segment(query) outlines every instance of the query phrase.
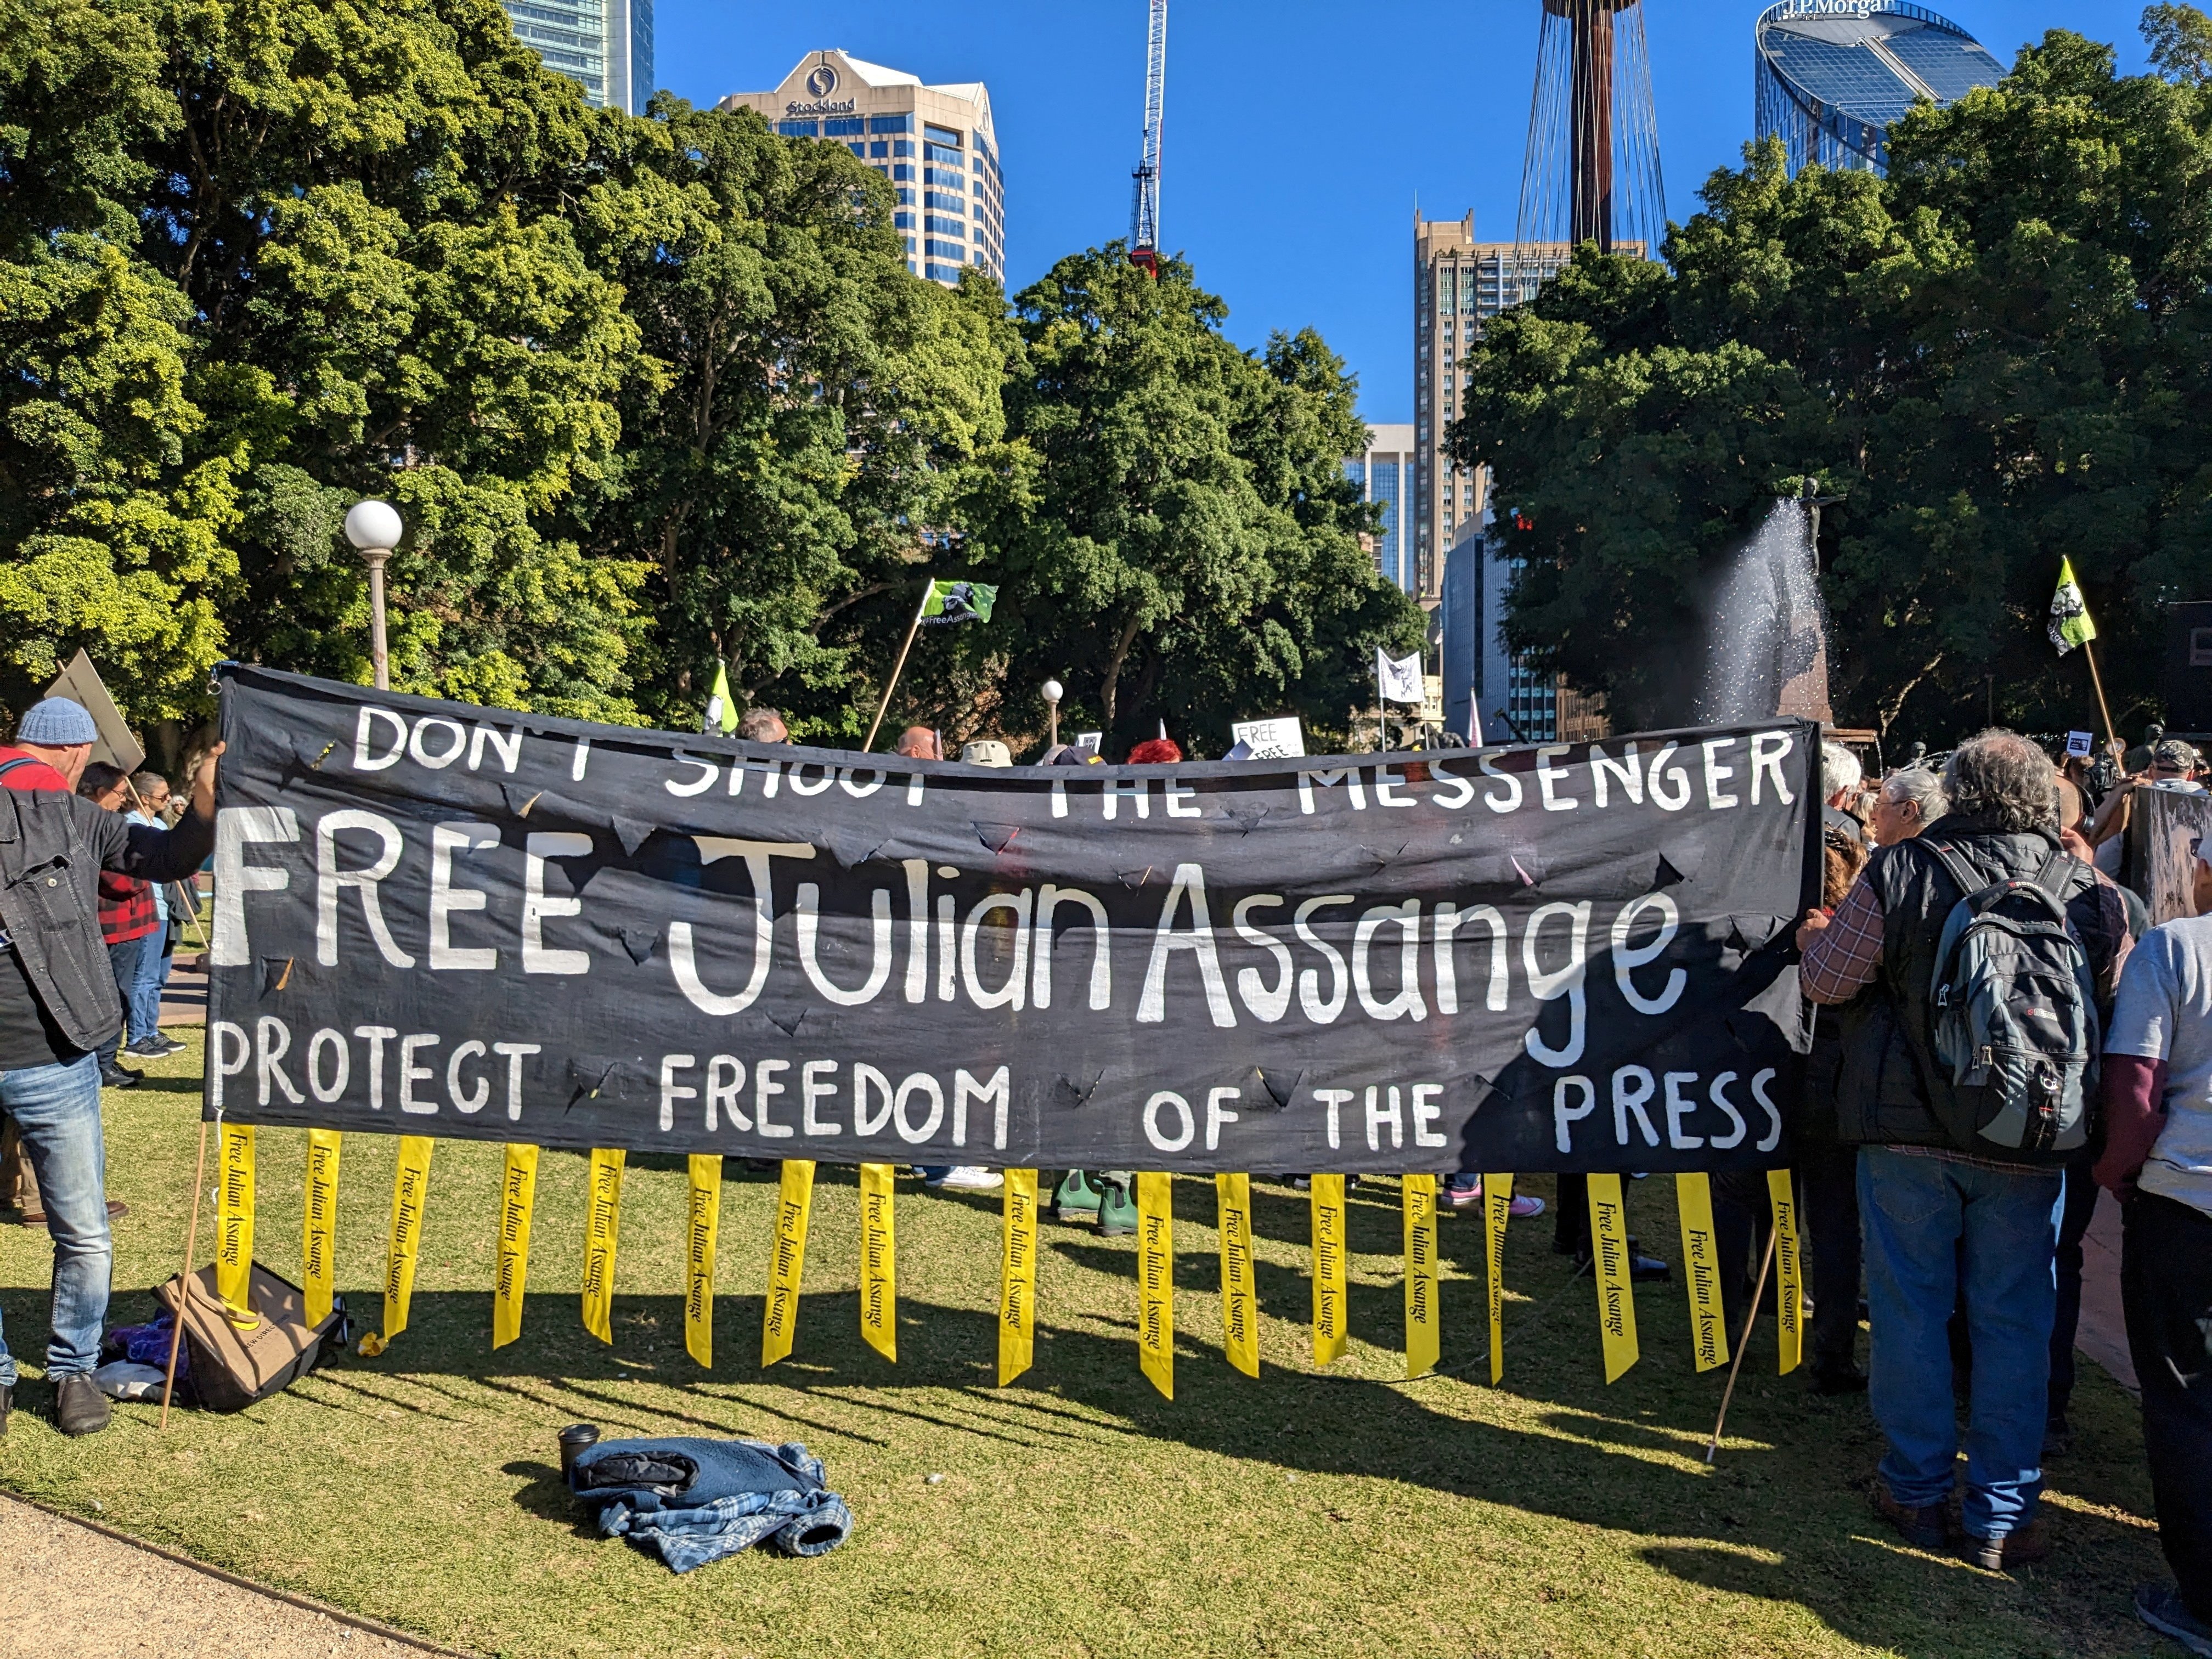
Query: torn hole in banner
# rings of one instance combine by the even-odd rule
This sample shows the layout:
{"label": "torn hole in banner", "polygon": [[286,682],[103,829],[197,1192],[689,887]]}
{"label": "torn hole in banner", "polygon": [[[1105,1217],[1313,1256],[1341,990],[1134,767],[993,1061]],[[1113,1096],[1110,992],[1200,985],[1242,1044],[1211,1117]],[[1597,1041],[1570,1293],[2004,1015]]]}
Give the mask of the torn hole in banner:
{"label": "torn hole in banner", "polygon": [[1242,832],[1248,835],[1259,827],[1268,817],[1271,808],[1264,806],[1257,807],[1230,807],[1224,809],[1224,816],[1238,826]]}
{"label": "torn hole in banner", "polygon": [[971,826],[983,847],[994,854],[1001,854],[1020,834],[1020,825],[979,822],[972,822]]}
{"label": "torn hole in banner", "polygon": [[[803,1008],[787,1017],[769,1010],[762,1011],[769,1022],[789,1037],[795,1037],[814,1011]],[[818,1031],[824,1029],[829,1022],[818,1017],[815,1018],[813,1029]]]}
{"label": "torn hole in banner", "polygon": [[[1657,857],[1651,884],[1654,890],[1677,884],[1690,879],[1690,873],[1686,872],[1664,852]],[[1697,860],[1693,856],[1683,854],[1681,861],[1695,866]]]}
{"label": "torn hole in banner", "polygon": [[653,831],[655,825],[619,814],[612,815],[611,825],[626,854],[634,856]]}
{"label": "torn hole in banner", "polygon": [[1392,847],[1381,847],[1362,844],[1358,847],[1357,851],[1361,858],[1372,863],[1376,872],[1389,868],[1400,860],[1412,843],[1408,842]]}
{"label": "torn hole in banner", "polygon": [[635,965],[643,966],[652,959],[660,935],[659,927],[647,929],[624,926],[617,930],[623,945]]}
{"label": "torn hole in banner", "polygon": [[541,789],[502,781],[499,787],[508,810],[519,817],[528,817],[547,793]]}
{"label": "torn hole in banner", "polygon": [[284,991],[295,965],[295,957],[288,956],[284,957],[265,957],[260,958],[261,974],[261,989],[264,994]]}
{"label": "torn hole in banner", "polygon": [[340,745],[335,739],[318,744],[311,735],[296,738],[293,746],[293,753],[298,766],[307,771],[319,770],[328,758]]}
{"label": "torn hole in banner", "polygon": [[1547,862],[1534,849],[1524,847],[1508,849],[1504,862],[1514,878],[1524,887],[1534,888],[1541,884],[1547,872]]}
{"label": "torn hole in banner", "polygon": [[1280,1068],[1255,1067],[1255,1074],[1260,1083],[1264,1101],[1255,1101],[1255,1109],[1264,1111],[1277,1111],[1287,1109],[1295,1098],[1304,1075],[1304,1070],[1290,1071]]}
{"label": "torn hole in banner", "polygon": [[1079,1109],[1087,1103],[1104,1074],[1103,1069],[1090,1076],[1088,1081],[1079,1082],[1064,1074],[1056,1079],[1051,1091],[1051,1103],[1055,1107],[1070,1109]]}
{"label": "torn hole in banner", "polygon": [[1133,890],[1144,886],[1152,873],[1154,866],[1147,866],[1140,871],[1127,871],[1118,872],[1118,878],[1124,886]]}
{"label": "torn hole in banner", "polygon": [[827,849],[842,869],[851,870],[873,860],[888,845],[870,833],[840,828],[830,830],[826,842]]}
{"label": "torn hole in banner", "polygon": [[573,1088],[568,1104],[571,1109],[586,1100],[597,1098],[606,1091],[621,1063],[617,1060],[587,1054],[571,1058],[566,1069]]}

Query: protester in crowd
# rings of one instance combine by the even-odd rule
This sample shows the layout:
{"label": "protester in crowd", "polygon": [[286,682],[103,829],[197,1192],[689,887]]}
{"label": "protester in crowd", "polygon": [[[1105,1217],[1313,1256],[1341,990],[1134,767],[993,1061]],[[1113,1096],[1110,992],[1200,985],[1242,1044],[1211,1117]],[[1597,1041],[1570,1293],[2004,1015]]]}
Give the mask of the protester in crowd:
{"label": "protester in crowd", "polygon": [[[117,1055],[126,1034],[130,1003],[149,951],[158,951],[161,940],[150,883],[107,871],[99,876],[99,921],[118,993],[125,1012],[125,1024],[96,1050],[104,1087],[133,1088],[144,1075],[120,1064]],[[106,763],[88,762],[80,776],[76,793],[106,811],[122,815],[128,799],[129,780],[123,769]]]}
{"label": "protester in crowd", "polygon": [[960,758],[963,763],[995,768],[1010,768],[1012,764],[1011,750],[1006,744],[998,739],[977,739],[963,744]]}
{"label": "protester in crowd", "polygon": [[1131,749],[1126,763],[1134,765],[1173,764],[1181,763],[1185,757],[1183,750],[1176,742],[1164,734],[1158,738],[1140,742]]}
{"label": "protester in crowd", "polygon": [[[34,1168],[22,1152],[21,1137],[12,1117],[0,1116],[0,1211],[21,1225],[45,1225]],[[0,785],[10,790],[42,789],[67,793],[71,785],[52,763],[67,763],[70,745],[19,744],[0,746]]]}
{"label": "protester in crowd", "polygon": [[[66,1435],[90,1434],[107,1425],[111,1407],[90,1377],[97,1363],[113,1263],[105,1197],[98,1047],[119,1028],[122,1011],[100,941],[98,878],[104,872],[155,881],[190,878],[213,848],[217,744],[198,769],[190,812],[167,835],[134,825],[68,792],[83,775],[97,732],[90,714],[71,701],[50,697],[23,716],[15,755],[0,755],[0,919],[9,941],[0,965],[0,1106],[15,1120],[40,1184],[54,1250],[51,1337],[46,1358],[55,1422]],[[17,1370],[0,1331],[0,1432],[13,1403]],[[43,763],[63,787],[21,787],[14,776]],[[54,872],[42,886],[25,875],[40,869]]]}
{"label": "protester in crowd", "polygon": [[2062,1194],[2061,1155],[2015,1152],[1954,1125],[1948,1092],[1933,1097],[1932,1000],[1937,940],[1967,881],[2037,880],[2061,901],[2089,959],[2100,997],[2108,997],[2128,948],[2124,909],[2116,891],[2059,848],[2050,759],[2017,733],[1991,729],[1962,744],[1943,769],[1949,812],[1920,836],[1881,848],[1832,919],[1812,910],[1799,929],[1802,988],[1816,1005],[1842,1005],[1843,1054],[1838,1095],[1840,1137],[1860,1145],[1858,1185],[1873,1334],[1869,1367],[1871,1406],[1888,1442],[1876,1497],[1881,1514],[1915,1546],[1943,1547],[1959,1443],[1947,1325],[1963,1284],[1973,1358],[1960,1549],[1970,1561],[1999,1570],[2043,1558],[2050,1547],[2037,1511],[2055,1294],[2054,1259]]}
{"label": "protester in crowd", "polygon": [[944,758],[941,740],[934,728],[916,725],[907,727],[898,738],[895,752],[902,757],[940,760]]}
{"label": "protester in crowd", "polygon": [[[157,918],[157,945],[149,949],[141,962],[139,977],[126,996],[126,1041],[123,1052],[144,1059],[161,1058],[182,1051],[186,1045],[166,1036],[160,1030],[160,1004],[173,959],[173,950],[181,926],[181,890],[164,882],[150,884]],[[173,795],[167,779],[151,770],[142,770],[131,778],[132,801],[125,815],[130,823],[165,830]]]}
{"label": "protester in crowd", "polygon": [[785,721],[776,710],[765,707],[756,707],[748,710],[739,720],[736,734],[740,738],[757,743],[776,744],[789,744],[792,740]]}
{"label": "protester in crowd", "polygon": [[1864,771],[1857,757],[1840,743],[1829,739],[1821,744],[1821,783],[1824,795],[1823,817],[1826,826],[1843,830],[1863,842],[1866,831],[1858,814]]}
{"label": "protester in crowd", "polygon": [[2129,824],[2134,793],[2140,788],[2153,787],[2178,793],[2204,793],[2206,787],[2197,779],[2203,762],[2193,746],[2178,738],[2160,738],[2150,746],[2148,767],[2121,779],[2099,807],[2082,836],[2096,851],[2100,868],[2104,866],[2107,844],[2111,844],[2112,862],[2106,873],[2117,874],[2119,842]]}
{"label": "protester in crowd", "polygon": [[2161,1544],[2179,1583],[2138,1587],[2134,1600],[2141,1619],[2197,1655],[2212,1656],[2212,852],[2200,842],[2192,847],[2195,915],[2148,930],[2124,968],[2106,1048],[2101,1092],[2106,1145],[2094,1178],[2124,1201],[2122,1294],[2131,1355],[2142,1390],[2142,1424]]}
{"label": "protester in crowd", "polygon": [[1870,839],[1876,847],[1886,847],[1918,835],[1948,809],[1940,775],[1926,767],[1912,767],[1894,772],[1883,781],[1875,798],[1869,823]]}

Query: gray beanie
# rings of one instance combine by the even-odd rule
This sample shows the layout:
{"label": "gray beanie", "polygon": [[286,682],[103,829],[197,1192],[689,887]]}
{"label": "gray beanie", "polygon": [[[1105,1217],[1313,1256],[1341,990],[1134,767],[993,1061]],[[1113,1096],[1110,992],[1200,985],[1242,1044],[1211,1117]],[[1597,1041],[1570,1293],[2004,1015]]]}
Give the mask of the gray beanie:
{"label": "gray beanie", "polygon": [[23,717],[17,732],[17,742],[51,747],[64,747],[95,742],[99,734],[92,716],[82,706],[70,698],[47,697],[32,707]]}

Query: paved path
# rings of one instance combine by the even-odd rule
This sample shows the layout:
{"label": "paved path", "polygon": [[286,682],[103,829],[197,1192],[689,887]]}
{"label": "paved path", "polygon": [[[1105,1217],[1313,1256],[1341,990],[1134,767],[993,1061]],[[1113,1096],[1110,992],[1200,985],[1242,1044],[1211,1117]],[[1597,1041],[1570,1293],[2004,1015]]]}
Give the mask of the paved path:
{"label": "paved path", "polygon": [[0,1650],[9,1655],[67,1656],[67,1659],[422,1659],[423,1649],[397,1643],[61,1519],[12,1498],[0,1498]]}

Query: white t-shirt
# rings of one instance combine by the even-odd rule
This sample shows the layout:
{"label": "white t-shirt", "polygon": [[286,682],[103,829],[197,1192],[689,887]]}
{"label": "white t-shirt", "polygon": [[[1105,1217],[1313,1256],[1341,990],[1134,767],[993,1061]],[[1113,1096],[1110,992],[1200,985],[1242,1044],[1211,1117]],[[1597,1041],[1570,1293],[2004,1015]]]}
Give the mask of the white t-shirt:
{"label": "white t-shirt", "polygon": [[2176,919],[2152,928],[2138,941],[2125,960],[2105,1052],[2166,1061],[2168,1069],[2165,1096],[2166,1121],[2145,1164],[2138,1184],[2142,1190],[2169,1197],[2212,1216],[2212,916]]}

